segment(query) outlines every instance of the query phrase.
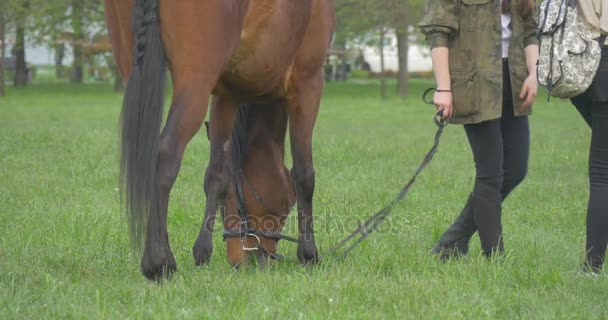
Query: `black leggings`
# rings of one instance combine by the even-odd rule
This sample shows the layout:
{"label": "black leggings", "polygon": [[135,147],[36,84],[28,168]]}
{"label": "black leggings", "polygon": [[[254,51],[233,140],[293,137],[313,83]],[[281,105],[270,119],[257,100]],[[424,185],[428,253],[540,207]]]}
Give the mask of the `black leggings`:
{"label": "black leggings", "polygon": [[583,94],[571,99],[573,103],[592,130],[589,158],[589,174],[590,190],[587,214],[587,238],[586,242],[587,258],[587,263],[595,269],[601,268],[603,262],[608,241],[608,46],[604,46],[600,65],[591,87]]}
{"label": "black leggings", "polygon": [[471,201],[475,224],[478,230],[483,252],[488,255],[495,251],[502,251],[501,203],[509,194],[526,177],[529,152],[530,136],[528,118],[527,116],[514,117],[508,65],[505,59],[503,63],[503,78],[504,84],[503,95],[502,118],[475,124],[469,124],[464,126],[474,157],[476,168],[476,179]]}

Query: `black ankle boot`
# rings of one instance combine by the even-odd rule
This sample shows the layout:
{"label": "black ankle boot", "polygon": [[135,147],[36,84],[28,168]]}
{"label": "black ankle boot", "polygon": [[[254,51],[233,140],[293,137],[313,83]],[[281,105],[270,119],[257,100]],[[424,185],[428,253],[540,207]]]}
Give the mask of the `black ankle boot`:
{"label": "black ankle boot", "polygon": [[591,252],[587,254],[587,258],[582,267],[581,266],[581,271],[584,272],[591,274],[593,273],[595,274],[599,274],[602,268],[604,257],[599,257],[590,255]]}
{"label": "black ankle boot", "polygon": [[601,271],[601,265],[595,265],[589,262],[584,262],[580,268],[579,274],[585,276],[593,277],[597,277]]}
{"label": "black ankle boot", "polygon": [[440,259],[446,260],[452,257],[458,257],[466,255],[468,252],[468,245],[471,238],[477,229],[474,219],[471,205],[472,195],[471,195],[461,213],[452,224],[443,234],[439,240],[432,249],[430,253],[439,255]]}
{"label": "black ankle boot", "polygon": [[499,191],[488,185],[477,183],[472,198],[472,211],[475,223],[477,227],[483,253],[488,257],[504,251],[504,246],[502,236],[501,209],[501,195]]}

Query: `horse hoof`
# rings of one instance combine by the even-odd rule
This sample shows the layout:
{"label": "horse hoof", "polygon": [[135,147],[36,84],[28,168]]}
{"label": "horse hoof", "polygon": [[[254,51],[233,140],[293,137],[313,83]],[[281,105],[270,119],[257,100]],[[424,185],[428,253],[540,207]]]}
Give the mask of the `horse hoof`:
{"label": "horse hoof", "polygon": [[298,245],[297,256],[299,260],[302,264],[307,265],[316,264],[318,261],[318,252],[315,244],[313,243],[306,243]]}
{"label": "horse hoof", "polygon": [[143,275],[148,279],[152,281],[156,281],[171,280],[173,273],[177,271],[176,261],[170,251],[168,255],[164,255],[160,257],[153,257],[144,255],[142,258],[141,269]]}
{"label": "horse hoof", "polygon": [[195,262],[195,266],[201,266],[209,264],[213,253],[213,248],[210,242],[205,241],[201,241],[198,238],[193,247],[193,255]]}
{"label": "horse hoof", "polygon": [[199,253],[195,252],[193,253],[196,267],[197,266],[201,266],[208,265],[210,262],[212,254],[212,251],[204,251]]}

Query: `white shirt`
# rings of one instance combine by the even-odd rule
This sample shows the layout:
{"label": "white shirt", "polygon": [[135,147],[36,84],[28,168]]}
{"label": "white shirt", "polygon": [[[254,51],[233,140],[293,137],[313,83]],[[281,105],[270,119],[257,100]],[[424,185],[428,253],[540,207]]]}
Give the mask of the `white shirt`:
{"label": "white shirt", "polygon": [[510,12],[508,13],[503,13],[501,14],[502,36],[502,57],[507,59],[508,55],[509,45],[512,34],[511,24],[512,16]]}
{"label": "white shirt", "polygon": [[507,13],[502,13],[500,16],[500,20],[502,27],[502,57],[504,58],[508,58],[509,56],[509,41],[511,41],[511,35],[513,34],[513,30],[511,30],[511,13],[509,12]]}

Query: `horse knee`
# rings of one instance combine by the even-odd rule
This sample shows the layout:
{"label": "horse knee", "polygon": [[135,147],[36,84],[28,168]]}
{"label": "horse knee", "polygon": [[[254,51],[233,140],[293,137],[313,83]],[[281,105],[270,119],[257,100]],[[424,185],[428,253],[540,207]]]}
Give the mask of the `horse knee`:
{"label": "horse knee", "polygon": [[230,173],[227,166],[222,162],[218,164],[210,163],[205,173],[204,184],[204,193],[209,194],[214,192],[218,192],[220,194],[225,194],[229,185],[229,181]]}
{"label": "horse knee", "polygon": [[312,200],[312,198],[315,186],[315,174],[314,170],[312,166],[307,166],[300,168],[294,166],[292,170],[292,175],[298,192],[306,199]]}

